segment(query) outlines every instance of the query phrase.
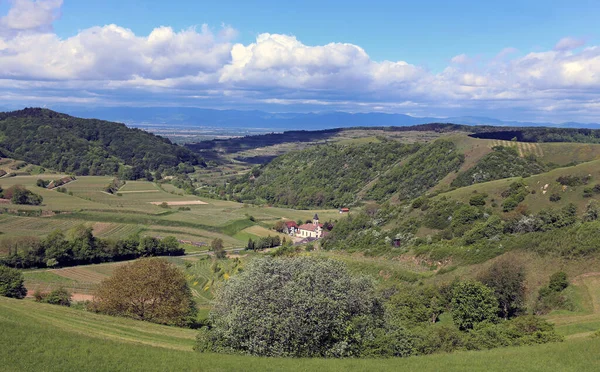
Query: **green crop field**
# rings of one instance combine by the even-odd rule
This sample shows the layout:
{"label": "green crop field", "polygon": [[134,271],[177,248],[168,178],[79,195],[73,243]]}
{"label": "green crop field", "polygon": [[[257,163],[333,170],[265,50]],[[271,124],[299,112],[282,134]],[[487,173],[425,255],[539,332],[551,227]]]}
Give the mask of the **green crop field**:
{"label": "green crop field", "polygon": [[587,338],[570,340],[562,343],[534,346],[505,348],[476,352],[460,352],[402,359],[304,359],[262,358],[230,355],[202,354],[191,351],[196,331],[107,316],[56,306],[36,303],[32,301],[0,298],[0,361],[4,370],[17,371],[43,370],[48,371],[76,370],[81,371],[104,371],[121,370],[144,371],[186,370],[220,371],[224,370],[267,371],[291,370],[308,371],[361,371],[384,370],[429,371],[595,371],[600,361],[600,338],[592,339]]}
{"label": "green crop field", "polygon": [[[181,190],[169,184],[162,185],[162,189],[152,182],[140,181],[128,181],[119,192],[120,196],[108,194],[102,190],[111,181],[111,177],[84,176],[66,185],[67,194],[34,186],[38,178],[57,179],[63,175],[42,174],[34,176],[19,176],[0,179],[0,186],[6,189],[13,185],[20,184],[45,197],[42,206],[4,205],[15,212],[11,214],[0,215],[0,232],[4,234],[0,239],[15,236],[33,236],[42,237],[57,229],[65,231],[80,224],[93,227],[95,236],[106,238],[122,238],[135,234],[146,236],[167,236],[172,235],[183,241],[209,244],[213,239],[222,238],[227,248],[244,247],[249,237],[254,238],[269,235],[269,230],[255,224],[260,223],[270,225],[283,219],[298,220],[309,220],[317,212],[323,221],[339,219],[339,214],[334,210],[322,210],[300,211],[282,208],[268,208],[254,207],[234,202],[205,199],[190,195],[183,195]],[[185,246],[190,253],[207,249],[189,244]],[[164,202],[177,203],[166,209],[155,204]],[[45,211],[43,216],[23,216],[22,212],[39,213]],[[248,219],[251,215],[257,222],[252,224]],[[255,230],[241,231],[255,225]],[[179,210],[184,206],[190,210]]]}

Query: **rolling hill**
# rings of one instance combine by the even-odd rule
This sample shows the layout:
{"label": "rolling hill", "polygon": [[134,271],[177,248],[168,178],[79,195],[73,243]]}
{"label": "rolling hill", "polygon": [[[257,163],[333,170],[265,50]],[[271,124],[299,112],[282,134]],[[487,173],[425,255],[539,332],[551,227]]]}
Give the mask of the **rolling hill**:
{"label": "rolling hill", "polygon": [[9,371],[39,370],[54,371],[74,370],[81,371],[106,371],[119,370],[142,371],[185,370],[221,371],[226,370],[267,371],[291,370],[352,371],[382,370],[463,371],[467,368],[472,371],[536,371],[559,370],[593,371],[598,362],[600,339],[581,339],[554,344],[504,348],[487,351],[453,353],[410,358],[372,359],[318,359],[264,358],[245,356],[195,353],[191,350],[196,332],[127,319],[121,319],[62,307],[0,297],[0,347],[3,351],[0,355],[0,364]]}
{"label": "rolling hill", "polygon": [[136,129],[131,129],[122,124],[93,119],[82,119],[40,108],[28,108],[18,111],[0,113],[0,152],[3,157],[10,157],[28,162],[61,172],[66,172],[78,175],[112,175],[120,171],[123,178],[131,179],[142,178],[147,171],[174,169],[181,163],[187,163],[191,165],[201,164],[203,160],[187,149],[173,144],[167,139]]}

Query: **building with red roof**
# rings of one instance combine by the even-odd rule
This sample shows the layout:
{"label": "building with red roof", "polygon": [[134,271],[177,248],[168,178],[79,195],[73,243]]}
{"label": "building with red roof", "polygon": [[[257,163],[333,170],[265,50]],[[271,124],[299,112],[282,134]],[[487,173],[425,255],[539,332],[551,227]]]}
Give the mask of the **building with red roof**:
{"label": "building with red roof", "polygon": [[294,221],[288,221],[284,222],[284,233],[291,235],[296,235],[296,234],[298,230],[298,226],[296,222]]}
{"label": "building with red roof", "polygon": [[297,236],[304,238],[319,238],[323,236],[323,224],[319,223],[319,218],[317,214],[313,218],[313,222],[304,224],[299,226]]}

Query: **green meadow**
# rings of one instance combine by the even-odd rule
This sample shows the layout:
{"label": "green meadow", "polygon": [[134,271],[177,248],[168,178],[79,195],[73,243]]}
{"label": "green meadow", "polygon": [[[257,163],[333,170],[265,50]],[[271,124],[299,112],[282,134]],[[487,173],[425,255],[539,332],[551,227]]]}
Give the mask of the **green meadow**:
{"label": "green meadow", "polygon": [[[223,239],[226,248],[243,247],[248,240],[277,234],[269,228],[276,222],[283,219],[298,220],[311,219],[317,212],[323,221],[340,218],[336,210],[297,210],[281,208],[257,207],[234,202],[202,198],[192,195],[185,195],[183,191],[169,184],[161,185],[145,181],[129,181],[114,195],[103,191],[104,187],[111,181],[112,177],[85,176],[65,185],[66,193],[35,187],[37,179],[57,179],[63,175],[43,174],[18,176],[0,179],[0,187],[5,188],[19,184],[43,196],[45,202],[40,206],[17,206],[9,204],[2,205],[8,213],[0,214],[0,239],[16,236],[44,236],[56,229],[67,230],[81,223],[93,227],[95,236],[106,238],[122,238],[134,234],[149,236],[165,236],[172,235],[183,241],[209,243],[216,238]],[[207,249],[189,244],[185,246],[188,252],[198,252]],[[157,205],[163,202],[172,203],[167,208]]]}
{"label": "green meadow", "polygon": [[396,359],[304,359],[262,358],[236,355],[202,354],[192,351],[196,331],[163,326],[133,320],[117,318],[56,306],[36,303],[32,301],[0,298],[0,362],[3,370],[16,371],[42,370],[47,371],[111,371],[118,370],[141,371],[170,371],[181,370],[222,371],[226,370],[265,371],[293,370],[302,371],[371,371],[375,370],[440,371],[595,371],[600,362],[600,338],[580,338],[559,343],[534,346],[503,348],[477,352],[462,352]]}

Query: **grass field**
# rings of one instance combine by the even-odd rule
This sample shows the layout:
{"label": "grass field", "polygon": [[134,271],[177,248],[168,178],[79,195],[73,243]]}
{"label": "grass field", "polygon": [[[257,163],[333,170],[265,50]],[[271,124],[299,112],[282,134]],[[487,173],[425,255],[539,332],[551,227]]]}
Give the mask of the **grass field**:
{"label": "grass field", "polygon": [[[113,179],[109,177],[81,177],[65,186],[69,193],[61,193],[34,186],[38,178],[55,179],[62,175],[44,175],[20,176],[0,179],[0,187],[7,188],[16,184],[21,184],[44,197],[43,206],[18,206],[6,205],[5,208],[14,209],[15,213],[0,215],[0,239],[15,236],[34,236],[43,237],[55,229],[66,230],[80,224],[92,227],[96,236],[107,238],[123,238],[133,234],[140,234],[146,236],[175,236],[181,240],[209,244],[213,239],[222,238],[227,248],[245,246],[249,237],[254,238],[268,235],[270,230],[258,224],[268,226],[282,219],[301,220],[311,219],[318,212],[323,221],[340,218],[336,210],[320,210],[300,211],[282,208],[255,207],[233,202],[199,198],[192,195],[183,195],[181,190],[169,184],[162,185],[162,189],[152,182],[140,181],[128,181],[119,192],[120,196],[105,193],[103,189]],[[26,217],[17,215],[16,211],[44,211],[45,217]],[[154,204],[164,201],[175,205],[164,208]],[[195,252],[203,249],[188,244],[189,252]],[[190,210],[180,210],[180,203],[185,203]],[[255,219],[255,223],[248,221],[250,215]]]}
{"label": "grass field", "polygon": [[[542,209],[550,207],[556,207],[557,204],[549,201],[549,196],[555,193],[559,194],[561,198],[560,206],[569,203],[575,203],[581,212],[590,199],[582,197],[583,189],[594,185],[600,182],[600,160],[596,160],[570,167],[558,168],[546,173],[531,176],[524,179],[524,181],[530,191],[536,191],[529,194],[522,203],[526,204],[531,212],[536,212]],[[508,178],[489,182],[472,185],[442,194],[451,198],[468,203],[469,199],[475,191],[488,194],[488,207],[491,200],[495,199],[498,204],[497,208],[501,208],[501,203],[503,199],[500,194],[509,187],[510,183],[514,182],[518,178]],[[589,184],[584,186],[570,187],[565,188],[555,180],[560,176],[577,176],[582,177],[591,176]]]}
{"label": "grass field", "polygon": [[201,354],[191,351],[196,331],[156,325],[148,323],[99,315],[72,309],[28,301],[0,298],[0,364],[5,371],[30,371],[34,370],[55,371],[73,370],[80,371],[113,371],[117,370],[142,371],[186,370],[223,371],[227,370],[264,371],[296,370],[301,371],[362,371],[385,370],[430,371],[595,371],[600,362],[600,339],[578,339],[556,344],[536,346],[504,348],[478,352],[461,352],[403,359],[301,359],[263,358],[229,355]]}

